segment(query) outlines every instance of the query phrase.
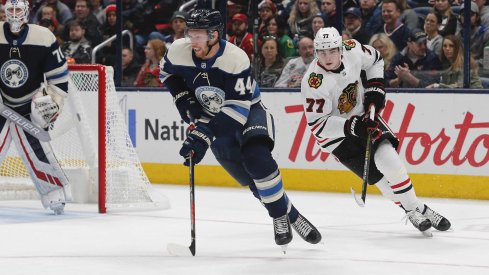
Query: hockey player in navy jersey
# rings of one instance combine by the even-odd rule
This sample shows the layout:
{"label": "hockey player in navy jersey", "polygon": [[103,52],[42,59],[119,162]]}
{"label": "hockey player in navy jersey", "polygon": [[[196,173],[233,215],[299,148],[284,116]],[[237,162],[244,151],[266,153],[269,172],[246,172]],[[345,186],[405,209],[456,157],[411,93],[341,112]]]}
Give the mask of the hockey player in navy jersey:
{"label": "hockey player in navy jersey", "polygon": [[232,177],[244,186],[249,186],[255,197],[259,199],[266,208],[273,220],[276,245],[285,245],[292,240],[291,225],[302,238],[310,243],[317,244],[321,239],[321,234],[291,203],[284,190],[279,169],[271,154],[274,144],[274,131],[273,118],[261,102],[259,88],[251,75],[250,62],[245,52],[233,44],[221,39],[223,31],[223,22],[220,14],[217,10],[199,9],[192,11],[187,20],[186,38],[175,40],[160,63],[160,77],[173,96],[177,108],[183,120],[188,123],[191,117],[197,119],[196,128],[191,130],[180,151],[180,155],[187,158],[185,162],[188,166],[188,156],[193,150],[195,163],[200,163],[209,146],[218,161]]}
{"label": "hockey player in navy jersey", "polygon": [[[40,127],[45,128],[49,127],[59,114],[68,90],[68,73],[66,61],[53,34],[46,28],[31,24],[28,24],[29,4],[27,0],[6,0],[5,7],[7,22],[0,22],[0,93],[3,104],[13,109]],[[53,210],[55,214],[63,214],[65,202],[72,200],[69,182],[60,167],[48,142],[42,142],[12,122],[0,116],[0,160],[4,159],[13,141],[39,194],[44,208]]]}
{"label": "hockey player in navy jersey", "polygon": [[[363,45],[354,39],[342,41],[342,37],[334,27],[320,29],[314,40],[316,57],[301,81],[301,92],[306,118],[312,132],[322,150],[332,153],[341,163],[362,178],[366,147],[366,143],[368,132],[372,132],[373,148],[373,156],[370,166],[368,183],[376,185],[384,196],[394,201],[406,211],[407,216],[414,226],[426,235],[431,235],[427,230],[433,226],[437,230],[444,231],[449,229],[451,225],[447,219],[424,204],[417,197],[410,179],[405,167],[396,151],[399,142],[397,138],[380,116],[376,115],[373,121],[365,114],[371,105],[375,106],[376,114],[384,108],[385,101],[383,61],[378,51],[368,45]],[[366,70],[367,83],[364,88],[360,75],[362,70]]]}

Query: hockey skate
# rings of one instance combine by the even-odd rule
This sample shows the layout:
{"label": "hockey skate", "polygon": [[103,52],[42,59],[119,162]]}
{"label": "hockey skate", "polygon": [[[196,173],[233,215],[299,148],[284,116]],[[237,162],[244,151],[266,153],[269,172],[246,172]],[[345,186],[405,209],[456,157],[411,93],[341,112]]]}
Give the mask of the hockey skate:
{"label": "hockey skate", "polygon": [[65,194],[63,188],[61,188],[52,191],[44,195],[41,195],[41,201],[44,208],[48,209],[48,208],[52,210],[53,211],[55,215],[60,215],[64,213],[64,209],[66,201],[65,198]]}
{"label": "hockey skate", "polygon": [[282,249],[284,253],[285,253],[287,246],[287,244],[291,242],[293,237],[292,235],[290,223],[288,217],[288,215],[283,215],[283,216],[276,218],[273,219],[274,228],[275,240],[276,244],[282,246]]}
{"label": "hockey skate", "polygon": [[406,214],[405,219],[406,217],[406,222],[407,224],[407,219],[412,223],[414,227],[418,229],[424,236],[431,237],[432,235],[430,229],[432,225],[429,219],[424,216],[420,213],[418,209],[414,209],[416,210],[407,211]]}
{"label": "hockey skate", "polygon": [[446,231],[451,228],[451,223],[444,217],[435,211],[430,208],[425,204],[425,206],[422,212],[421,212],[425,217],[429,219],[432,225],[436,230],[442,231]]}
{"label": "hockey skate", "polygon": [[293,224],[292,222],[292,226],[302,239],[312,244],[316,244],[320,242],[322,238],[321,234],[320,233],[315,226],[299,213],[297,219]]}

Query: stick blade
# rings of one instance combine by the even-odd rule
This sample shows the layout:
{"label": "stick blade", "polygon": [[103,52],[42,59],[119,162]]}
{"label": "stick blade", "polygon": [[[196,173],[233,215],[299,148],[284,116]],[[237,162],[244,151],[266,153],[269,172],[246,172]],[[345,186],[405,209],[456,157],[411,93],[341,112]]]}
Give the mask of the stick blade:
{"label": "stick blade", "polygon": [[170,255],[175,256],[181,256],[185,257],[185,256],[189,257],[194,256],[189,247],[173,243],[169,243],[168,245],[167,243],[167,250]]}
{"label": "stick blade", "polygon": [[357,197],[355,192],[352,186],[350,189],[353,196],[356,202],[360,207],[364,207],[365,206],[365,202],[362,199]]}

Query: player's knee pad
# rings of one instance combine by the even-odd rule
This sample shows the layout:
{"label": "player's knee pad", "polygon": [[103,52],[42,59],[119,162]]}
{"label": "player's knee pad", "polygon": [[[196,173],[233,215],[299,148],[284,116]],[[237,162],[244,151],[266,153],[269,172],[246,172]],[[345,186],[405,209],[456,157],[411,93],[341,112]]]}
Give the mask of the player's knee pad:
{"label": "player's knee pad", "polygon": [[244,160],[244,165],[247,171],[253,179],[259,179],[267,177],[273,173],[278,170],[278,166],[276,162],[273,158],[268,144],[266,140],[257,138],[250,141],[241,148]]}
{"label": "player's knee pad", "polygon": [[390,183],[395,183],[404,181],[407,177],[407,170],[405,166],[402,162],[397,152],[392,145],[387,141],[383,141],[378,147],[374,155],[375,162],[378,168],[387,179]]}
{"label": "player's knee pad", "polygon": [[225,137],[219,138],[214,141],[211,146],[211,149],[216,159],[220,164],[234,179],[238,181],[241,186],[247,186],[253,184],[253,180],[244,168],[242,158],[243,160],[239,146],[235,139]]}

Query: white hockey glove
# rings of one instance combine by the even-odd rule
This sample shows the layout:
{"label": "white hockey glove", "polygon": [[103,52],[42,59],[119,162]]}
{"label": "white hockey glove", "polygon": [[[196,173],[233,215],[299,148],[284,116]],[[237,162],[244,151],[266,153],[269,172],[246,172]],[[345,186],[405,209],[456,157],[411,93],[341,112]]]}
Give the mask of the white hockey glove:
{"label": "white hockey glove", "polygon": [[41,87],[37,90],[39,90],[33,97],[31,105],[31,118],[32,122],[38,125],[39,127],[46,128],[52,123],[56,120],[62,109],[64,101],[64,98],[66,93],[55,86],[48,86],[48,88],[42,84]]}

